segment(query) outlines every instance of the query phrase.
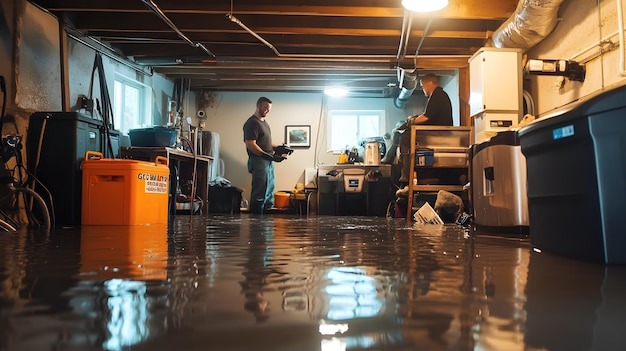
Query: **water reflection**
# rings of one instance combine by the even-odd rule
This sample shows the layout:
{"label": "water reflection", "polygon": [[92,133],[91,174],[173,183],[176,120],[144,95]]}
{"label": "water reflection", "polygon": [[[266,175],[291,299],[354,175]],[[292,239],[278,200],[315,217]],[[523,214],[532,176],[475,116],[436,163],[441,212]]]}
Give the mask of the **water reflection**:
{"label": "water reflection", "polygon": [[559,257],[549,254],[533,252],[530,260],[526,310],[528,314],[525,341],[527,346],[538,349],[561,350],[622,350],[626,344],[626,300],[626,266],[607,266]]}
{"label": "water reflection", "polygon": [[61,231],[49,236],[0,234],[0,350],[95,349],[118,350],[329,350],[621,350],[626,343],[626,301],[626,267],[599,265],[532,252],[526,238],[476,235],[456,226],[414,225],[405,221],[380,218],[241,216],[182,218],[152,234],[118,229]]}
{"label": "water reflection", "polygon": [[472,290],[468,292],[471,299],[472,312],[476,318],[471,328],[472,336],[475,350],[525,350],[524,337],[526,318],[525,306],[526,298],[526,288],[528,279],[529,249],[526,241],[521,241],[516,238],[509,238],[504,237],[479,237],[474,242],[472,255],[468,278]]}
{"label": "water reflection", "polygon": [[129,226],[83,226],[80,234],[81,238],[81,266],[80,271],[84,280],[119,278],[149,280],[164,280],[167,275],[166,269],[168,256],[167,225],[161,224],[153,225]]}
{"label": "water reflection", "polygon": [[149,338],[150,334],[164,329],[157,326],[163,322],[151,313],[151,308],[158,300],[160,296],[149,296],[149,281],[153,285],[158,285],[167,278],[168,246],[167,237],[168,229],[166,225],[150,225],[148,226],[83,226],[80,233],[81,239],[80,251],[81,257],[80,279],[83,281],[67,293],[73,296],[71,303],[74,313],[92,321],[95,326],[103,331],[94,330],[94,342],[101,343],[105,350],[123,350]]}
{"label": "water reflection", "polygon": [[274,268],[271,249],[274,238],[274,223],[270,221],[264,221],[260,223],[249,222],[241,228],[241,233],[244,238],[248,238],[248,247],[247,260],[244,264],[242,274],[244,278],[240,283],[244,297],[244,309],[254,315],[256,322],[263,322],[268,319],[270,310],[269,301],[265,298],[264,293],[265,288],[268,283],[265,279],[271,274],[280,274],[278,270]]}

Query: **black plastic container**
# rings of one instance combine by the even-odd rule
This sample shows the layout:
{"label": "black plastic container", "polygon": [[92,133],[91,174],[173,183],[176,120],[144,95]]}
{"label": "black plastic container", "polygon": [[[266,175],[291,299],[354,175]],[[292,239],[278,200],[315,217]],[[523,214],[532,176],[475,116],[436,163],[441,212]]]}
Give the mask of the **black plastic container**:
{"label": "black plastic container", "polygon": [[[30,116],[26,145],[28,169],[50,191],[54,205],[55,225],[60,226],[72,226],[80,224],[81,212],[81,163],[87,150],[101,152],[108,158],[117,157],[119,153],[119,132],[113,130],[109,131],[110,138],[107,138],[101,121],[76,112],[36,112]],[[40,185],[36,184],[35,188],[50,205],[47,194]],[[109,154],[112,148],[113,155]]]}
{"label": "black plastic container", "polygon": [[605,263],[626,263],[626,134],[626,87],[622,86],[611,90],[596,94],[579,102],[571,104],[519,130],[521,149],[526,158],[531,242],[536,248],[575,258]]}

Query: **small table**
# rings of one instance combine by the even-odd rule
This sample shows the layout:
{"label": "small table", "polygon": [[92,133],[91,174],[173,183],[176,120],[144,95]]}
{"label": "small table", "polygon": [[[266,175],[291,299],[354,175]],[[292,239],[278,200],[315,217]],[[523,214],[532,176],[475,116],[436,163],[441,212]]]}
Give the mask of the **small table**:
{"label": "small table", "polygon": [[289,197],[289,202],[291,207],[298,212],[299,215],[302,215],[304,211],[308,217],[310,210],[310,201],[311,195],[317,190],[313,189],[307,189],[303,192],[299,193],[292,193]]}
{"label": "small table", "polygon": [[[153,161],[158,156],[163,156],[167,158],[170,171],[171,177],[178,176],[178,184],[175,179],[171,179],[170,184],[170,214],[175,214],[175,203],[177,187],[186,187],[194,181],[193,173],[195,168],[196,175],[195,180],[196,189],[195,194],[202,202],[202,208],[208,209],[208,180],[209,170],[214,157],[202,155],[194,155],[193,153],[174,148],[166,147],[121,147],[120,152],[121,158],[133,159],[147,161]],[[188,193],[184,195],[192,195]],[[194,168],[194,161],[196,162]]]}

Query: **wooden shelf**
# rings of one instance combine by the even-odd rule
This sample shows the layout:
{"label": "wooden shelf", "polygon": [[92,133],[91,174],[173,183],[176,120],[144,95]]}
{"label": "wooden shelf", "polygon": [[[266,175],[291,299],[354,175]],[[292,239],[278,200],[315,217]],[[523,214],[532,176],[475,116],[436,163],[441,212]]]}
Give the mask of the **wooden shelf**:
{"label": "wooden shelf", "polygon": [[437,168],[456,169],[463,169],[468,168],[468,165],[461,166],[457,165],[433,164],[435,165],[429,166],[416,166],[415,169],[428,169]]}
{"label": "wooden shelf", "polygon": [[442,190],[450,192],[459,192],[464,190],[464,185],[444,184],[424,184],[412,185],[414,182],[414,171],[435,170],[445,173],[446,169],[455,170],[464,170],[467,177],[469,177],[468,170],[469,161],[465,162],[464,166],[443,164],[434,164],[431,166],[416,166],[415,161],[416,150],[419,148],[430,148],[440,150],[449,150],[457,153],[461,150],[468,152],[469,148],[473,143],[473,137],[474,135],[472,127],[460,126],[462,127],[444,126],[427,126],[415,125],[411,126],[410,135],[411,139],[409,184],[412,184],[409,188],[407,206],[407,219],[411,219],[413,208],[413,197],[415,192],[423,191],[434,192]]}
{"label": "wooden shelf", "polygon": [[441,185],[437,184],[429,185],[422,185],[418,184],[413,186],[413,190],[416,191],[436,191],[443,190],[451,192],[454,192],[463,191],[463,185]]}

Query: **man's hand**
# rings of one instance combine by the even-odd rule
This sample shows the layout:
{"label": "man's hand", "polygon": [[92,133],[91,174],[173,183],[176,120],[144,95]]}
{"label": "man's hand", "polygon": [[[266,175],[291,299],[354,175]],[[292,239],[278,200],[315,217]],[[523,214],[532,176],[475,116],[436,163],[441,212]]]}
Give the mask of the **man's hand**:
{"label": "man's hand", "polygon": [[286,159],[287,159],[287,158],[283,156],[278,154],[274,154],[273,157],[273,161],[276,162],[281,162]]}
{"label": "man's hand", "polygon": [[282,155],[291,155],[294,151],[293,149],[284,144],[277,146],[274,148],[275,154]]}
{"label": "man's hand", "polygon": [[278,154],[271,154],[266,152],[262,152],[261,157],[267,160],[277,162],[281,162],[287,158],[283,156]]}

